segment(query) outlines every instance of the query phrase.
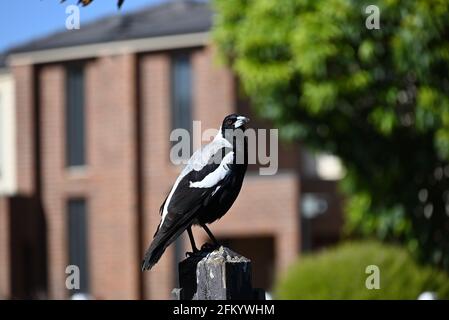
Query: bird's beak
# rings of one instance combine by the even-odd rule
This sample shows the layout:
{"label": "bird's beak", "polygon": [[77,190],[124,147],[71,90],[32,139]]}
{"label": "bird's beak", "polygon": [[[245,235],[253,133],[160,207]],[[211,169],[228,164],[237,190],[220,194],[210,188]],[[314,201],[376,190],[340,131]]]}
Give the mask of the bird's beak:
{"label": "bird's beak", "polygon": [[250,119],[246,117],[242,116],[238,116],[236,121],[234,125],[235,128],[238,128],[247,123],[251,120]]}

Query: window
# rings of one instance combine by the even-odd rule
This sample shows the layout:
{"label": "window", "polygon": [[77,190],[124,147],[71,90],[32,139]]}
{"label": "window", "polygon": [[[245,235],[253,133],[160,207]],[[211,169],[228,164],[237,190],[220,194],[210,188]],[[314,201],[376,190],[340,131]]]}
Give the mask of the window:
{"label": "window", "polygon": [[82,66],[78,65],[76,66],[70,66],[67,68],[66,87],[66,165],[70,167],[73,166],[81,166],[85,165],[85,125],[84,102],[84,70]]}
{"label": "window", "polygon": [[186,54],[177,54],[172,57],[171,78],[171,102],[172,124],[172,129],[182,128],[187,130],[191,133],[192,129],[192,80],[190,56]]}
{"label": "window", "polygon": [[80,272],[80,288],[77,290],[72,290],[71,293],[88,293],[89,281],[87,254],[88,247],[87,240],[87,207],[85,199],[70,199],[67,204],[68,222],[69,262],[70,265],[74,265],[78,267]]}

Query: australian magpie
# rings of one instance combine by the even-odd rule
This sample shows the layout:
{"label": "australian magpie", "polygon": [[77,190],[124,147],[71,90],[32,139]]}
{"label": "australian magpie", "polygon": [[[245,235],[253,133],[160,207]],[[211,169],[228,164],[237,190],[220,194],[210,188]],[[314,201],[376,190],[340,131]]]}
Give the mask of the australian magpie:
{"label": "australian magpie", "polygon": [[161,220],[150,246],[146,252],[142,265],[142,270],[151,269],[158,261],[168,246],[183,232],[187,229],[193,252],[198,252],[191,229],[191,225],[199,225],[205,230],[215,245],[219,244],[206,225],[222,217],[230,208],[239,194],[247,167],[247,141],[244,136],[245,124],[250,120],[243,116],[232,114],[225,117],[219,130],[213,141],[196,151],[189,160],[187,164],[176,180],[168,195],[160,208]]}

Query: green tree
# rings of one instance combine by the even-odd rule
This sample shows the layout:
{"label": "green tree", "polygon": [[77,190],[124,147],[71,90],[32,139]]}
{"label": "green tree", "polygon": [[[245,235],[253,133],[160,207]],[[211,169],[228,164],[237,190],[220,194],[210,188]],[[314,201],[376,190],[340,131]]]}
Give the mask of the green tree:
{"label": "green tree", "polygon": [[[446,0],[419,0],[411,1],[389,0],[367,1],[345,0],[215,0],[216,17],[214,31],[214,38],[222,57],[235,70],[245,91],[261,116],[271,120],[278,126],[282,137],[304,141],[309,147],[338,155],[343,161],[348,173],[341,185],[347,196],[347,228],[354,234],[375,234],[383,239],[398,239],[404,241],[424,260],[449,269],[449,22],[449,6]],[[380,8],[380,29],[367,30],[365,23],[369,15],[365,11],[367,6],[373,4]]]}

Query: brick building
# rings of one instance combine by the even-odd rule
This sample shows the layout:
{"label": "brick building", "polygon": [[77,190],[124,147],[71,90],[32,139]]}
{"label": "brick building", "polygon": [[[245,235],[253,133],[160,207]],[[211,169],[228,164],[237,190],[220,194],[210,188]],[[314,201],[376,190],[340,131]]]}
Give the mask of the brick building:
{"label": "brick building", "polygon": [[[179,1],[167,3],[126,15],[117,15],[83,26],[80,30],[57,33],[14,49],[8,53],[8,67],[3,68],[4,91],[9,92],[13,112],[9,119],[14,125],[8,127],[10,148],[8,185],[0,198],[0,298],[37,298],[66,299],[73,293],[66,288],[66,266],[73,264],[79,266],[81,274],[81,290],[99,299],[166,299],[176,284],[176,267],[189,245],[185,236],[170,247],[152,271],[143,273],[139,270],[141,259],[159,222],[158,209],[181,168],[169,162],[170,146],[169,135],[173,128],[190,126],[192,120],[201,120],[203,129],[219,127],[224,115],[235,112],[250,113],[247,103],[240,96],[235,79],[230,71],[215,61],[209,33],[212,14],[205,2]],[[297,256],[301,248],[300,187],[300,154],[296,145],[281,149],[279,172],[273,176],[259,176],[256,164],[248,173],[239,198],[225,217],[210,228],[222,241],[254,261],[254,280],[256,285],[269,289],[274,277],[287,267]],[[201,244],[208,238],[199,228],[194,234]],[[337,236],[335,227],[325,231],[334,241]],[[263,125],[254,120],[253,126]]]}

